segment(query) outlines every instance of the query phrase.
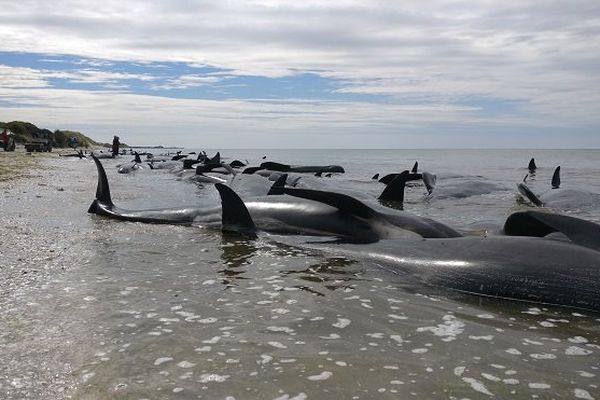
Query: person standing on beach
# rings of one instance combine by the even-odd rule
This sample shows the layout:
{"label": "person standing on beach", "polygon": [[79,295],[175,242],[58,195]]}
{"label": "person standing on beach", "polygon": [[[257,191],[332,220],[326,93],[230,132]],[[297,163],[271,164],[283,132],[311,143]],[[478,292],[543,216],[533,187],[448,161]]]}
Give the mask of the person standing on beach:
{"label": "person standing on beach", "polygon": [[115,157],[119,152],[119,145],[120,147],[119,137],[115,135],[113,139],[112,148],[112,156]]}

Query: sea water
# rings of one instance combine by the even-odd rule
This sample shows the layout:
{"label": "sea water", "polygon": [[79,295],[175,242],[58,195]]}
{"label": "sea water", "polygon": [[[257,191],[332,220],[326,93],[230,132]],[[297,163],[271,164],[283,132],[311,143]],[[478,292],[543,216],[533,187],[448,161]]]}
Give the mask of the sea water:
{"label": "sea water", "polygon": [[[417,286],[372,264],[278,243],[264,236],[255,242],[223,237],[218,230],[197,226],[152,225],[116,221],[86,213],[94,197],[97,176],[93,161],[55,158],[34,178],[3,189],[0,220],[2,241],[0,311],[0,398],[15,399],[288,399],[509,398],[600,399],[600,316],[591,312],[513,301],[492,299]],[[423,186],[407,187],[404,210],[435,219],[471,234],[494,234],[512,211],[529,208],[518,197],[515,185],[526,177],[529,158],[535,157],[539,169],[526,180],[535,193],[549,195],[553,168],[562,166],[562,188],[600,194],[600,150],[221,150],[222,156],[256,165],[265,160],[304,165],[343,165],[347,173],[326,177],[303,176],[298,185],[351,194],[366,202],[373,202],[384,186],[370,177],[410,169],[417,160],[420,169],[437,175],[437,188],[428,197]],[[116,165],[122,160],[104,160],[115,204],[129,209],[185,205],[214,206],[220,200],[212,184],[202,186],[182,181],[169,171],[144,169],[128,175],[117,174]],[[600,204],[575,199],[556,211],[600,222]]]}

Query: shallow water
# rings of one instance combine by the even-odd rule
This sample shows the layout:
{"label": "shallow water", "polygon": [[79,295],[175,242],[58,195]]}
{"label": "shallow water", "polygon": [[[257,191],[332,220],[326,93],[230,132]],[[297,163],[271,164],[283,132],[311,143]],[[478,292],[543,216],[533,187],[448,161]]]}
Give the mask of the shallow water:
{"label": "shallow water", "polygon": [[[10,189],[4,187],[0,203],[3,240],[0,309],[0,398],[155,399],[192,399],[453,398],[600,398],[600,316],[564,308],[490,299],[419,287],[370,264],[279,244],[266,236],[254,242],[224,238],[218,230],[198,227],[148,225],[113,221],[86,213],[95,193],[96,171],[90,160],[51,159],[41,179],[22,181]],[[375,196],[384,186],[369,179],[375,173],[399,172],[418,160],[421,168],[438,174],[438,190],[451,186],[466,187],[468,181],[492,182],[499,190],[469,198],[443,197],[424,199],[422,186],[408,189],[405,209],[464,230],[499,227],[510,212],[525,206],[517,202],[515,184],[523,178],[529,158],[535,155],[539,168],[530,187],[540,192],[547,190],[555,163],[563,167],[563,188],[578,187],[600,194],[600,151],[429,151],[423,150],[335,151],[229,150],[222,155],[258,163],[264,154],[274,161],[304,164],[342,164],[348,173],[328,179],[302,178],[303,185],[343,191],[367,198]],[[141,171],[128,175],[117,175],[114,160],[104,161],[116,204],[129,209],[188,204],[217,205],[219,197],[211,186],[202,187],[179,181],[169,171]],[[577,206],[562,211],[600,222],[600,206]]]}

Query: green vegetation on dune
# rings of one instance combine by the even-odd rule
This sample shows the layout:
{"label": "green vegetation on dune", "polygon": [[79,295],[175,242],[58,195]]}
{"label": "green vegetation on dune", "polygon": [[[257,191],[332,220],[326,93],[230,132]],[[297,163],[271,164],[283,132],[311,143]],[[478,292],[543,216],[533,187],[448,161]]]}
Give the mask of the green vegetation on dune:
{"label": "green vegetation on dune", "polygon": [[56,130],[53,132],[47,129],[39,128],[35,125],[29,122],[15,121],[5,123],[0,121],[0,129],[6,128],[16,134],[16,142],[23,144],[29,141],[33,138],[49,138],[52,142],[52,146],[58,148],[68,147],[68,140],[72,137],[76,137],[80,147],[107,147],[106,143],[97,142],[85,135],[79,132],[67,130]]}

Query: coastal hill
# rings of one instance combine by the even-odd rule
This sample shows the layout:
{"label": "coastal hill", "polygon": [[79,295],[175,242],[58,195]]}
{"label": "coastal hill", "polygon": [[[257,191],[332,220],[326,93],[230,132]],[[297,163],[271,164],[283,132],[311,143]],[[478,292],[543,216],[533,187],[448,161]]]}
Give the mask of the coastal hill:
{"label": "coastal hill", "polygon": [[[0,130],[6,128],[15,133],[17,143],[23,144],[29,141],[33,138],[49,138],[52,142],[52,146],[58,148],[68,147],[68,142],[69,138],[74,137],[78,138],[79,147],[89,148],[90,147],[110,147],[111,143],[104,143],[98,142],[79,132],[67,130],[55,130],[54,132],[47,129],[39,128],[32,123],[19,121],[13,121],[11,122],[0,122]],[[125,144],[121,143],[121,147],[129,147]]]}

